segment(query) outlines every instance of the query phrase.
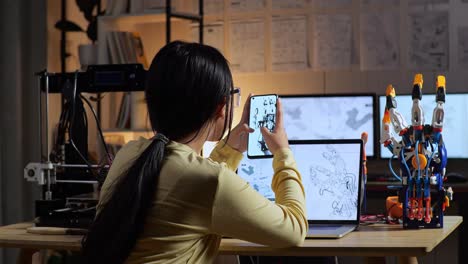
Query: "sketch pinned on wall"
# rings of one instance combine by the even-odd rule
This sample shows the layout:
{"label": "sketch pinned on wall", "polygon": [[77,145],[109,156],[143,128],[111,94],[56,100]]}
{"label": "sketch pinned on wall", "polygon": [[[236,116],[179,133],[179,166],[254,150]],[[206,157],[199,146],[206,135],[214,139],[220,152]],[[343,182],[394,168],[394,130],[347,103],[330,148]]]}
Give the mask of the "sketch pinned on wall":
{"label": "sketch pinned on wall", "polygon": [[461,67],[468,67],[468,26],[463,26],[465,27],[459,27],[458,30],[458,66]]}
{"label": "sketch pinned on wall", "polygon": [[445,11],[435,11],[433,12],[414,12],[409,14],[408,19],[409,26],[408,29],[408,66],[410,69],[425,70],[448,70],[449,50],[449,14]]}
{"label": "sketch pinned on wall", "polygon": [[382,5],[386,6],[395,7],[399,6],[400,2],[400,0],[384,0],[386,1],[378,0],[361,0],[361,5],[362,7],[373,6],[382,6]]}
{"label": "sketch pinned on wall", "polygon": [[265,8],[265,0],[230,0],[229,3],[229,8],[231,11],[238,12],[243,12],[256,11],[261,10]]}
{"label": "sketch pinned on wall", "polygon": [[[224,12],[224,0],[204,0],[203,3],[204,10],[204,14],[210,15],[215,14],[220,14]],[[198,4],[199,0],[192,0],[192,6],[194,7],[194,11],[197,12],[198,10]]]}
{"label": "sketch pinned on wall", "polygon": [[301,70],[306,69],[308,65],[307,46],[307,21],[305,16],[297,16],[295,17],[273,17],[272,22],[271,58],[272,68],[273,71],[280,71]]}
{"label": "sketch pinned on wall", "polygon": [[[224,22],[215,22],[213,23],[204,24],[204,28],[203,32],[204,36],[204,44],[206,44],[214,47],[224,54]],[[198,23],[191,24],[191,33],[192,41],[197,42],[199,41],[199,27]]]}
{"label": "sketch pinned on wall", "polygon": [[313,40],[312,65],[314,69],[325,70],[346,69],[351,67],[352,39],[352,20],[351,15],[345,14],[334,14],[330,15],[318,15],[313,18]]}
{"label": "sketch pinned on wall", "polygon": [[448,4],[449,2],[449,0],[408,0],[408,4],[409,6],[420,5],[433,5]]}
{"label": "sketch pinned on wall", "polygon": [[248,20],[246,21],[235,21],[231,22],[230,31],[230,39],[231,67],[234,72],[257,72],[265,70],[264,31],[265,24],[263,20]]}
{"label": "sketch pinned on wall", "polygon": [[398,12],[380,12],[378,13],[363,13],[360,17],[360,60],[361,70],[390,70],[398,68],[400,60],[399,38],[400,28],[399,21],[400,21]]}
{"label": "sketch pinned on wall", "polygon": [[319,8],[350,8],[352,3],[352,0],[310,0],[310,3],[312,7]]}
{"label": "sketch pinned on wall", "polygon": [[272,0],[272,9],[276,10],[277,9],[286,9],[303,8],[307,6],[307,3],[311,0]]}

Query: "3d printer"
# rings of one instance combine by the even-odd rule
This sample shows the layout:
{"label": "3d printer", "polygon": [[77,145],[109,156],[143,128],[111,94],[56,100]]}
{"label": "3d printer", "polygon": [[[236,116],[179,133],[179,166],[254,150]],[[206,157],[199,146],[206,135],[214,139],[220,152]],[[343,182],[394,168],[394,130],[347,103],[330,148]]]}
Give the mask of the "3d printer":
{"label": "3d printer", "polygon": [[[100,94],[106,92],[125,92],[144,91],[146,72],[141,64],[124,64],[120,65],[90,65],[85,72],[63,73],[52,73],[45,71],[38,73],[38,85],[40,90],[39,105],[40,136],[41,155],[40,162],[28,163],[24,170],[24,177],[29,181],[36,182],[43,187],[43,196],[41,200],[37,200],[35,205],[36,225],[41,226],[84,228],[89,226],[94,217],[98,200],[96,189],[103,183],[112,160],[105,143],[99,119],[89,100],[82,93]],[[105,157],[102,162],[91,162],[88,155],[88,122],[85,109],[85,103],[92,112],[96,122],[105,152]],[[62,97],[62,109],[53,144],[49,144],[48,136],[49,126],[49,97],[50,93],[60,93]]]}

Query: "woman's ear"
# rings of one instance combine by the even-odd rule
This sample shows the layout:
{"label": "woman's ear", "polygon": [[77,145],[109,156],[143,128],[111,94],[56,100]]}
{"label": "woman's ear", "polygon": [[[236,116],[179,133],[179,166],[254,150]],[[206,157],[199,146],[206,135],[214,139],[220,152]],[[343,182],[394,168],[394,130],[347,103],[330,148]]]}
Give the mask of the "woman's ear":
{"label": "woman's ear", "polygon": [[226,104],[221,104],[219,105],[218,105],[215,116],[216,116],[216,119],[220,118],[224,120],[226,115]]}

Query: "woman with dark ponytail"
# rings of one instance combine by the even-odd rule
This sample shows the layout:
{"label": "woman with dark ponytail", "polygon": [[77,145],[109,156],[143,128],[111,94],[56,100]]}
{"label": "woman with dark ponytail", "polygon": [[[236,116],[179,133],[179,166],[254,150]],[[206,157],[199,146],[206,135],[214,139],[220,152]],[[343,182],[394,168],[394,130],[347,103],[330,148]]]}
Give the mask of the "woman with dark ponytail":
{"label": "woman with dark ponytail", "polygon": [[[247,126],[249,105],[245,105],[240,123],[231,130],[233,111],[233,83],[227,60],[215,49],[204,45],[177,41],[168,44],[159,51],[148,70],[145,94],[150,119],[155,135],[151,140],[141,138],[126,145],[118,152],[101,190],[96,218],[83,242],[83,255],[87,263],[214,263],[221,237],[225,235],[276,247],[287,247],[301,244],[307,232],[307,224],[302,183],[283,128],[281,104],[278,100],[277,125],[272,133],[265,129],[261,131],[273,156],[274,174],[272,188],[276,195],[276,202],[271,202],[259,194],[235,173],[247,143],[247,134],[254,130]],[[208,160],[200,156],[204,142],[220,140],[227,131],[227,137],[220,141]]]}

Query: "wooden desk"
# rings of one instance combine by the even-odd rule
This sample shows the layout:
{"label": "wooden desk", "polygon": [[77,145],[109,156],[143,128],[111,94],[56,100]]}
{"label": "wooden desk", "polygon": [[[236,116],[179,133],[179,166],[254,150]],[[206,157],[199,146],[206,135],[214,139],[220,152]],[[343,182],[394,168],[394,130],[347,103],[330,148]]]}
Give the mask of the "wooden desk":
{"label": "wooden desk", "polygon": [[[385,200],[387,196],[397,195],[396,190],[388,190],[387,185],[396,185],[399,183],[391,182],[368,182],[366,186],[367,190],[367,214],[380,214],[385,213]],[[468,220],[468,183],[454,182],[456,183],[443,183],[446,187],[451,186],[454,192],[454,199],[450,203],[450,207],[446,209],[445,215],[459,215]],[[459,227],[458,240],[458,258],[460,261],[464,261],[468,260],[468,250],[462,250],[468,248],[468,226],[464,225]],[[467,169],[461,169],[457,171],[467,171]]]}
{"label": "wooden desk", "polygon": [[[276,256],[366,256],[370,257],[381,256],[399,256],[402,263],[415,263],[417,256],[422,256],[429,253],[462,223],[462,216],[445,216],[444,221],[444,227],[439,229],[405,230],[399,225],[387,225],[381,224],[361,227],[359,231],[350,234],[340,239],[307,239],[302,247],[279,249],[272,248],[236,239],[223,239],[220,246],[219,253],[223,255],[253,255]],[[65,235],[39,235],[26,233],[26,229],[32,223],[23,223],[0,227],[0,247],[8,247],[28,249],[50,249],[80,251],[81,236]]]}

